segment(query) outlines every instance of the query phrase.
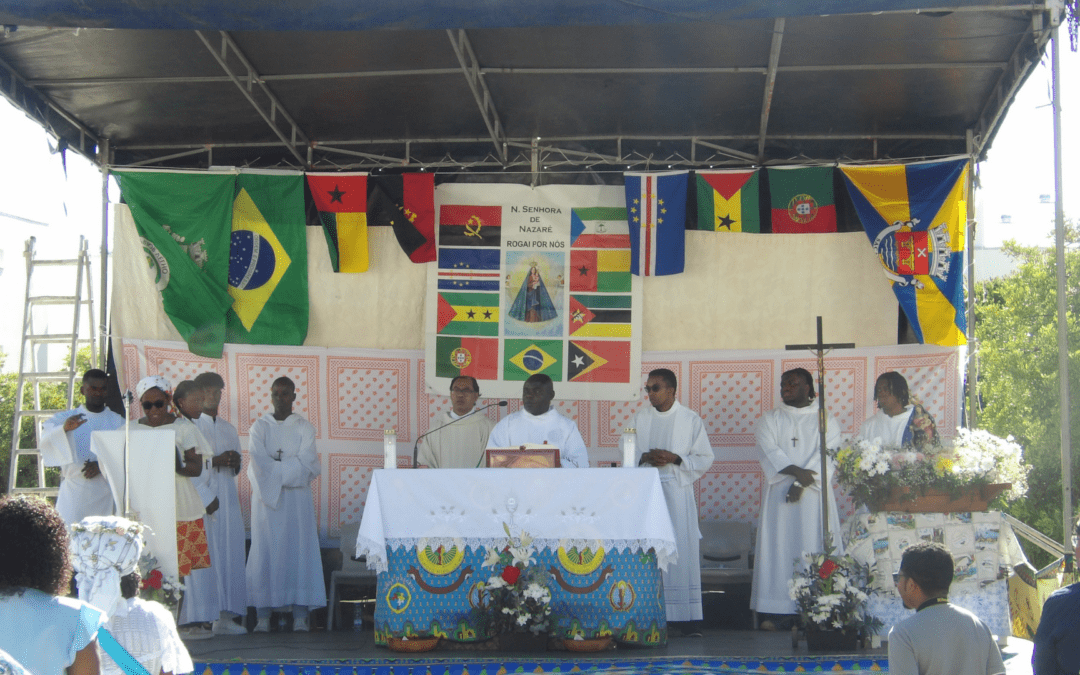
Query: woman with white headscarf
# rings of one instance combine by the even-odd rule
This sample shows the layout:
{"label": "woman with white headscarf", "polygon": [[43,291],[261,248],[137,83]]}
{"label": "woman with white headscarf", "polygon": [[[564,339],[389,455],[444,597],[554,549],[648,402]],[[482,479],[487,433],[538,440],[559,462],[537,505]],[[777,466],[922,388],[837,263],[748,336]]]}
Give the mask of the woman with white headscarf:
{"label": "woman with white headscarf", "polygon": [[[119,645],[152,675],[169,675],[191,672],[194,667],[188,651],[178,635],[175,622],[169,610],[159,603],[137,597],[141,579],[138,570],[138,563],[144,546],[142,524],[119,517],[89,517],[72,526],[70,552],[80,599],[105,611],[110,616],[106,628]],[[101,675],[124,675],[124,671],[99,643],[98,651]]]}

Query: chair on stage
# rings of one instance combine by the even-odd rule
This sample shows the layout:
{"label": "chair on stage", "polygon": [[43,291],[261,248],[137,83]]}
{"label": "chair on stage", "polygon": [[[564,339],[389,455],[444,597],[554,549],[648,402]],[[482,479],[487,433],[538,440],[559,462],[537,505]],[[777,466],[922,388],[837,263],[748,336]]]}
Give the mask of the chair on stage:
{"label": "chair on stage", "polygon": [[[753,542],[751,523],[725,522],[710,520],[699,520],[699,526],[702,536],[699,544],[700,550],[701,586],[703,590],[721,590],[727,586],[752,583],[752,571],[749,558]],[[754,613],[753,624],[757,628],[757,617]]]}
{"label": "chair on stage", "polygon": [[338,596],[338,585],[376,588],[376,572],[367,568],[365,557],[355,558],[356,543],[360,524],[356,523],[341,524],[340,533],[340,551],[342,555],[342,566],[340,570],[336,570],[331,573],[328,607],[328,630],[333,630],[336,623],[340,623],[340,610]]}

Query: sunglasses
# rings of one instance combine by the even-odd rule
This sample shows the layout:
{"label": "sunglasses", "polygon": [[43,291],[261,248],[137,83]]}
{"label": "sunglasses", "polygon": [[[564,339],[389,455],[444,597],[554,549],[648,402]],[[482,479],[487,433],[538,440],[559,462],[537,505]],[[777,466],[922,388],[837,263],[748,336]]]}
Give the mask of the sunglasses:
{"label": "sunglasses", "polygon": [[646,386],[643,388],[647,391],[655,393],[660,391],[661,389],[665,388],[665,385],[659,384],[655,384],[651,386]]}
{"label": "sunglasses", "polygon": [[892,574],[892,576],[894,585],[898,585],[899,580],[902,575],[903,577],[903,572],[896,572]]}
{"label": "sunglasses", "polygon": [[155,401],[146,401],[142,402],[142,406],[147,412],[153,408],[163,408],[166,403],[164,400],[160,399]]}

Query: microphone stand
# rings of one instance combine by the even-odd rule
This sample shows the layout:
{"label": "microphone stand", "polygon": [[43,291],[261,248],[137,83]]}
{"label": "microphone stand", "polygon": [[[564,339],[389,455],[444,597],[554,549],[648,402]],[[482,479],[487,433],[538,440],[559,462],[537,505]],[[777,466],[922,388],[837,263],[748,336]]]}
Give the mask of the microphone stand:
{"label": "microphone stand", "polygon": [[494,406],[505,407],[508,405],[508,401],[499,401],[477,409],[476,409],[448,423],[427,432],[419,436],[414,443],[413,454],[413,469],[418,468],[418,442],[429,435],[445,428]]}

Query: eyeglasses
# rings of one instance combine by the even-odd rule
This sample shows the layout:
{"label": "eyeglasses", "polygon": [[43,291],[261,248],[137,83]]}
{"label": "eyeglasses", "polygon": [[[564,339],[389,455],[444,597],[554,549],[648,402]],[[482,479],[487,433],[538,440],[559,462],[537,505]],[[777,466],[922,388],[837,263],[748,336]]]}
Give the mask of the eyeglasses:
{"label": "eyeglasses", "polygon": [[471,389],[452,388],[451,391],[453,393],[465,394],[469,394],[478,393],[478,392]]}
{"label": "eyeglasses", "polygon": [[655,384],[651,386],[646,386],[643,388],[647,391],[655,393],[660,391],[666,385],[659,384]]}
{"label": "eyeglasses", "polygon": [[904,576],[902,572],[896,572],[892,574],[892,576],[894,585],[898,585],[899,579],[903,576]]}
{"label": "eyeglasses", "polygon": [[163,408],[166,403],[164,399],[159,399],[155,401],[146,401],[142,402],[142,406],[147,412],[153,408]]}

